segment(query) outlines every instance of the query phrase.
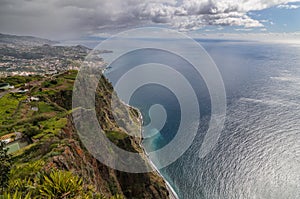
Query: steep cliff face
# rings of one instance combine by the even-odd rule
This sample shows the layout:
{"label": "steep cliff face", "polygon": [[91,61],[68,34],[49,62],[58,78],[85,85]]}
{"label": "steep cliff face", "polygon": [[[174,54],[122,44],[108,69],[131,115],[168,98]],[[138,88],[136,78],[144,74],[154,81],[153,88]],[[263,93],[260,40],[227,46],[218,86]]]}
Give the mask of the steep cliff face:
{"label": "steep cliff face", "polygon": [[[6,129],[14,127],[23,132],[32,142],[31,144],[14,154],[14,165],[11,177],[12,181],[18,178],[34,179],[37,171],[41,171],[48,172],[54,169],[71,171],[82,178],[86,187],[92,186],[95,191],[107,198],[118,194],[125,198],[168,198],[169,194],[162,178],[156,172],[139,174],[135,174],[117,171],[106,166],[93,157],[86,149],[81,142],[75,128],[71,114],[72,96],[72,89],[77,72],[73,71],[69,71],[64,74],[50,78],[41,78],[39,83],[33,84],[27,96],[32,96],[39,97],[40,101],[22,105],[20,107],[22,114],[27,114],[26,118],[19,118],[23,122],[17,121],[11,125],[6,126]],[[120,128],[114,121],[110,105],[112,88],[110,84],[103,76],[99,82],[96,94],[96,110],[98,119],[101,126],[108,138],[117,145],[125,150],[137,152],[143,152],[139,145],[139,140],[125,134],[128,129]],[[131,108],[130,114],[133,116],[133,123],[138,123],[138,112]],[[28,109],[33,106],[39,107],[39,114]]]}
{"label": "steep cliff face", "polygon": [[62,138],[67,139],[68,143],[67,145],[63,146],[63,151],[60,155],[52,157],[45,166],[45,170],[55,167],[61,169],[74,171],[84,179],[89,184],[93,184],[99,192],[107,197],[117,194],[121,194],[127,198],[168,198],[168,192],[166,189],[163,179],[155,173],[135,174],[117,171],[107,167],[98,161],[88,153],[78,140],[78,137],[74,130],[71,118],[70,117],[67,126],[63,129]]}

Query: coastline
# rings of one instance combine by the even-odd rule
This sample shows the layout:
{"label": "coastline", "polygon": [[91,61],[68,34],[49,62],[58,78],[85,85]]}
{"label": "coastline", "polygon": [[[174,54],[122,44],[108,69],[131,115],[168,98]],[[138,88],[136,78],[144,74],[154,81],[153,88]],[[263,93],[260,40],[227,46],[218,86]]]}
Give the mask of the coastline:
{"label": "coastline", "polygon": [[[164,181],[166,187],[169,193],[169,199],[179,199],[178,195],[177,194],[173,188],[170,184],[164,177],[157,168],[154,164],[149,157],[149,156],[145,149],[142,145],[143,137],[142,138],[143,133],[143,129],[141,127],[140,132],[141,138],[138,143],[143,152],[143,156],[150,164],[153,169],[153,171],[157,173]],[[138,119],[141,125],[142,123],[143,125],[143,118],[141,113],[139,109],[130,105],[126,103],[122,100],[119,97],[119,99],[121,102],[122,103],[128,107],[129,107],[136,110],[137,111],[139,116]]]}
{"label": "coastline", "polygon": [[[179,199],[179,198],[177,194],[170,184],[164,177],[160,172],[155,165],[151,160],[149,157],[149,155],[146,151],[142,144],[143,139],[141,135],[141,141],[140,139],[139,145],[143,151],[144,155],[145,158],[147,159],[154,171],[155,172],[164,180],[166,187],[169,193],[169,199]],[[139,118],[138,118],[141,124],[143,123],[143,120],[142,115],[138,109],[129,105],[127,105],[134,109],[138,111],[139,115]],[[142,135],[142,127],[141,130],[140,134]]]}
{"label": "coastline", "polygon": [[149,157],[148,154],[143,147],[141,143],[143,142],[141,140],[140,145],[141,149],[142,148],[145,155],[146,160],[147,159],[151,166],[157,174],[158,175],[164,180],[166,187],[169,193],[169,199],[179,199],[178,195],[177,194],[170,184],[164,177],[156,167]]}
{"label": "coastline", "polygon": [[[140,132],[141,138],[138,144],[143,151],[143,157],[148,161],[150,165],[153,169],[153,171],[157,173],[164,181],[166,187],[169,193],[169,199],[179,199],[179,198],[177,194],[173,188],[170,184],[164,177],[160,172],[155,165],[151,160],[149,157],[149,155],[146,151],[144,147],[142,146],[143,136],[142,138],[143,132],[142,128],[141,127]],[[143,125],[143,118],[141,113],[139,109],[128,104],[123,101],[119,98],[120,101],[128,107],[129,107],[136,110],[137,111],[139,115],[138,119],[141,125],[142,123]]]}

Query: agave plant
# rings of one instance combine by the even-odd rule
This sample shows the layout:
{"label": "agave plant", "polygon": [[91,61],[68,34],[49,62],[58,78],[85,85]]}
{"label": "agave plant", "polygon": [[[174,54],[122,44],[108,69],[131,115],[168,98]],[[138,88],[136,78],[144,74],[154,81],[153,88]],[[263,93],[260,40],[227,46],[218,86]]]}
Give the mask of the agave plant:
{"label": "agave plant", "polygon": [[118,195],[115,195],[109,198],[112,199],[123,199],[125,198],[121,195],[117,194]]}
{"label": "agave plant", "polygon": [[10,180],[8,185],[7,190],[11,191],[9,192],[14,192],[18,191],[24,193],[28,193],[26,192],[31,191],[35,189],[35,187],[33,181],[28,178],[24,178],[26,179],[18,179]]}
{"label": "agave plant", "polygon": [[0,199],[31,199],[31,194],[29,193],[26,194],[28,195],[23,196],[23,193],[18,191],[15,191],[13,194],[5,192],[3,195],[0,195]]}
{"label": "agave plant", "polygon": [[53,171],[49,174],[44,175],[42,180],[43,182],[39,185],[38,189],[41,195],[45,197],[46,198],[74,198],[82,193],[83,188],[83,184],[82,179],[75,175],[71,172],[67,171]]}

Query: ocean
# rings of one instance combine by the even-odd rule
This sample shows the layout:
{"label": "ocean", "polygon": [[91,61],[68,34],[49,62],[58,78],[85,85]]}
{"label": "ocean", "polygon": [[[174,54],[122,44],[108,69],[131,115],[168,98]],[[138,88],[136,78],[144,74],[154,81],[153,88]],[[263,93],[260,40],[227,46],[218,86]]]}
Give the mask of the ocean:
{"label": "ocean", "polygon": [[[176,161],[164,168],[160,168],[160,172],[173,188],[180,199],[291,199],[300,198],[300,45],[267,43],[250,41],[202,40],[197,40],[209,54],[217,65],[223,79],[226,91],[227,109],[225,123],[219,139],[212,151],[203,158],[199,158],[199,151],[208,128],[211,110],[211,100],[205,81],[197,76],[194,69],[182,59],[170,56],[166,52],[149,49],[134,52],[110,65],[111,69],[105,72],[110,82],[115,83],[117,77],[129,70],[134,66],[144,63],[151,63],[152,57],[159,57],[160,62],[167,64],[175,69],[187,79],[194,90],[198,100],[201,116],[197,132],[192,143],[184,153]],[[152,152],[163,148],[170,143],[175,137],[181,123],[181,105],[175,94],[166,87],[156,84],[142,85],[132,94],[129,104],[139,109],[142,113],[144,126],[144,139],[142,144],[147,152]],[[193,117],[187,119],[187,126],[192,125],[196,122]],[[184,50],[198,56],[192,49],[184,49]],[[159,161],[155,164],[167,157],[156,157]],[[189,135],[189,127],[185,133]],[[162,125],[160,120],[165,120]]]}

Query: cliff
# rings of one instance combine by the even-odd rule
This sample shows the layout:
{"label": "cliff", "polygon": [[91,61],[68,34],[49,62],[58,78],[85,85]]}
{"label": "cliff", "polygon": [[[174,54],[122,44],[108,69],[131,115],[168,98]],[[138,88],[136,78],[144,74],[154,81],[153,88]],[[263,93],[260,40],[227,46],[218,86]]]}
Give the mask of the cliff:
{"label": "cliff", "polygon": [[[40,186],[41,180],[37,180],[41,174],[48,175],[53,171],[71,171],[74,176],[78,176],[83,182],[83,192],[90,193],[84,198],[150,198],[168,198],[168,192],[162,178],[154,172],[150,173],[135,174],[117,171],[106,166],[93,157],[85,148],[81,142],[76,132],[71,114],[73,84],[77,73],[76,71],[69,71],[61,75],[49,77],[34,77],[18,79],[19,85],[25,85],[22,89],[29,89],[28,93],[22,94],[11,93],[6,94],[2,100],[14,101],[14,105],[3,111],[6,115],[2,115],[0,119],[1,124],[0,130],[1,134],[10,133],[13,129],[23,133],[23,139],[27,140],[29,145],[13,153],[13,166],[11,171],[9,184],[7,190],[9,192],[18,191],[22,191],[23,195],[30,191],[31,197],[37,197],[39,193],[43,193]],[[101,126],[108,138],[117,145],[128,151],[142,152],[138,140],[127,135],[125,129],[119,128],[113,119],[110,104],[112,90],[112,86],[103,76],[99,82],[96,97],[96,110],[98,119]],[[137,112],[132,109],[132,114],[136,116],[135,123],[139,122]],[[70,193],[68,192],[59,198],[72,198]],[[29,101],[30,97],[35,97],[38,101]],[[30,181],[31,189],[26,186]],[[14,81],[9,79],[10,83]],[[14,185],[18,182],[18,186]]]}

